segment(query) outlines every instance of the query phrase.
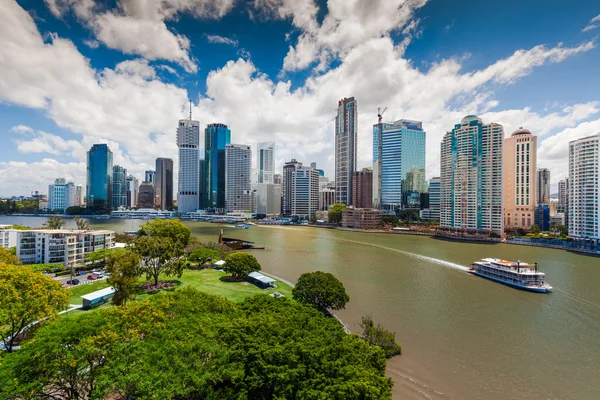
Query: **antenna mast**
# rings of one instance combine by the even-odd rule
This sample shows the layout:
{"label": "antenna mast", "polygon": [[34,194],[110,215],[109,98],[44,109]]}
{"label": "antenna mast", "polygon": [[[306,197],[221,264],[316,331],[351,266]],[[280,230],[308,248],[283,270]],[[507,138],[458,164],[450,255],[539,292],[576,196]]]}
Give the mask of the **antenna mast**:
{"label": "antenna mast", "polygon": [[378,145],[377,152],[378,150],[377,171],[377,177],[376,175],[377,183],[377,195],[378,197],[376,207],[383,210],[382,199],[382,142],[383,138],[382,131],[382,117],[388,107],[385,107],[382,112],[380,107],[377,111],[378,123],[378,135],[377,133],[378,141]]}
{"label": "antenna mast", "polygon": [[189,103],[190,105],[189,114],[189,120],[192,120],[192,101],[190,99]]}

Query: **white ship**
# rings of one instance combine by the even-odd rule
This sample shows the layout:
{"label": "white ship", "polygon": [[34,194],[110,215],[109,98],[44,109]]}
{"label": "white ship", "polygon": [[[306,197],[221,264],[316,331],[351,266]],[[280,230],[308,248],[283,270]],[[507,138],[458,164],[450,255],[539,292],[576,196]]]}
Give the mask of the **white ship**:
{"label": "white ship", "polygon": [[532,266],[526,263],[520,261],[514,262],[493,258],[486,258],[480,261],[474,262],[470,267],[469,272],[488,279],[524,290],[543,293],[550,292],[552,288],[545,280],[545,274],[539,271],[537,263]]}

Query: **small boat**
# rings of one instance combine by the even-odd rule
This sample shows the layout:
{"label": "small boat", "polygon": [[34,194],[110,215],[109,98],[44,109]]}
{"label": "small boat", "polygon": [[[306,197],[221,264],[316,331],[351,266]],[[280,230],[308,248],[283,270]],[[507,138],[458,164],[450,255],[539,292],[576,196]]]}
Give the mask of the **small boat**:
{"label": "small boat", "polygon": [[249,227],[248,225],[244,224],[238,224],[240,225],[235,225],[234,228],[241,229],[248,229]]}
{"label": "small boat", "polygon": [[545,280],[545,274],[539,271],[536,262],[533,267],[526,263],[520,261],[514,262],[493,258],[486,258],[474,263],[470,266],[469,272],[475,275],[527,291],[543,293],[550,292],[552,288]]}

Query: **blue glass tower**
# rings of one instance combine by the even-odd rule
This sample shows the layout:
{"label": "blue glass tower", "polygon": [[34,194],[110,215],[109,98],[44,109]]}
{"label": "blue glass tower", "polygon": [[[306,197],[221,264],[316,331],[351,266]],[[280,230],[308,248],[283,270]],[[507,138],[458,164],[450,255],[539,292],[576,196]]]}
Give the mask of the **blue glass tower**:
{"label": "blue glass tower", "polygon": [[[382,144],[381,155],[381,182],[374,182],[374,203],[380,208],[388,211],[409,208],[419,208],[421,194],[427,192],[427,184],[425,178],[426,152],[426,133],[422,128],[422,123],[417,121],[400,120],[393,123],[385,123],[381,124],[382,131],[381,136]],[[373,126],[373,154],[374,170],[379,169],[379,124]],[[381,185],[381,199],[378,192],[379,185]],[[374,179],[378,179],[377,174],[374,172]]]}
{"label": "blue glass tower", "polygon": [[225,209],[225,153],[226,145],[231,143],[231,132],[227,125],[218,123],[208,125],[205,131],[205,163],[204,167],[205,181],[205,207],[211,209]]}
{"label": "blue glass tower", "polygon": [[86,200],[88,207],[92,207],[97,210],[110,210],[112,203],[113,154],[106,144],[94,144],[87,154],[87,177]]}

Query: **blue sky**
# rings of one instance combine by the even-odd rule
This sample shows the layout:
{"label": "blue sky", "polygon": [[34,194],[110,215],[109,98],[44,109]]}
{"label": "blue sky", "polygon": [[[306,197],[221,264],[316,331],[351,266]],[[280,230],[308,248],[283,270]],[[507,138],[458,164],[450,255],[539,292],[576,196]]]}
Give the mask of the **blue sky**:
{"label": "blue sky", "polygon": [[466,114],[478,114],[487,122],[503,123],[506,134],[523,125],[539,136],[538,166],[551,168],[553,184],[566,175],[566,152],[568,141],[600,131],[600,52],[598,48],[600,2],[580,0],[575,4],[554,0],[503,1],[381,0],[366,1],[260,0],[168,0],[158,3],[139,0],[1,0],[0,9],[0,196],[23,195],[33,190],[47,191],[47,185],[60,176],[85,185],[85,155],[92,143],[107,142],[115,154],[115,160],[141,179],[144,170],[152,168],[155,157],[172,157],[177,164],[175,133],[178,119],[187,116],[187,100],[192,99],[194,116],[202,124],[225,122],[232,130],[232,142],[255,145],[259,141],[276,140],[278,166],[293,156],[307,164],[314,160],[333,178],[333,119],[338,98],[356,96],[359,106],[359,167],[371,165],[372,124],[376,123],[376,107],[387,106],[386,119],[421,119],[428,134],[427,176],[439,174],[439,143],[444,133]]}

